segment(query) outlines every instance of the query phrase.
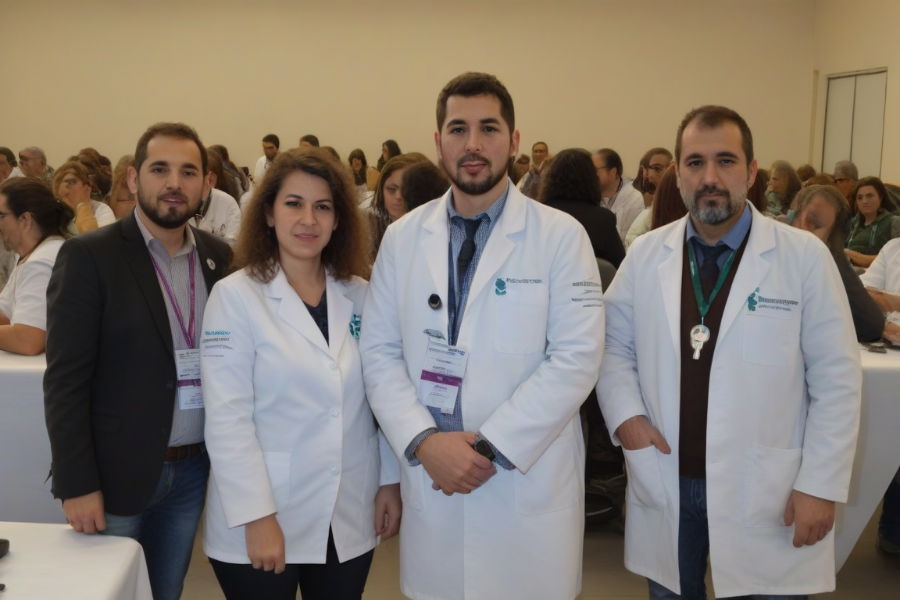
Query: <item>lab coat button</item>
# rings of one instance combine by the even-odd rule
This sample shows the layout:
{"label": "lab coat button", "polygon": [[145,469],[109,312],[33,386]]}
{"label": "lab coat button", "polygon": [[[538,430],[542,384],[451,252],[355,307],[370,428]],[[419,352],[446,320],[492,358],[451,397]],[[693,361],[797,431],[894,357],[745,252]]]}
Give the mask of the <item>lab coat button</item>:
{"label": "lab coat button", "polygon": [[338,369],[338,367],[336,363],[332,363],[330,366],[331,370],[333,370],[333,371]]}
{"label": "lab coat button", "polygon": [[330,470],[331,474],[333,475],[337,475],[339,471],[338,467],[336,466],[332,466]]}
{"label": "lab coat button", "polygon": [[339,416],[339,411],[336,409],[331,409],[329,412],[330,415],[335,418]]}

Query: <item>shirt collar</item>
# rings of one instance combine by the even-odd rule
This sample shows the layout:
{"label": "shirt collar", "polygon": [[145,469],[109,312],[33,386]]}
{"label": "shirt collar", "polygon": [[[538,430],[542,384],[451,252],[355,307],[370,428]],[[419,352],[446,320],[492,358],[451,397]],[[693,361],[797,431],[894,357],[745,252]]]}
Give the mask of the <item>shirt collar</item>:
{"label": "shirt collar", "polygon": [[[188,253],[195,245],[195,239],[191,227],[187,226],[185,229],[185,241],[181,248],[176,252],[175,257]],[[151,244],[155,239],[161,246],[161,242],[157,241],[143,223],[141,217],[135,209],[135,219],[142,236],[148,248],[152,248]]]}
{"label": "shirt collar", "polygon": [[[752,220],[752,209],[745,204],[744,210],[739,218],[719,241],[716,246],[724,244],[731,249],[737,251],[743,242],[750,228]],[[693,225],[692,220],[689,215],[687,219],[686,239],[689,240],[696,237],[697,242],[708,246],[699,235]]]}
{"label": "shirt collar", "polygon": [[[499,218],[505,205],[510,189],[510,181],[507,177],[507,185],[504,191],[487,210],[476,216],[472,219],[479,220],[486,216],[492,226]],[[455,218],[466,219],[462,215],[457,212],[454,206],[452,191],[450,197],[447,203],[448,217],[451,221]]]}

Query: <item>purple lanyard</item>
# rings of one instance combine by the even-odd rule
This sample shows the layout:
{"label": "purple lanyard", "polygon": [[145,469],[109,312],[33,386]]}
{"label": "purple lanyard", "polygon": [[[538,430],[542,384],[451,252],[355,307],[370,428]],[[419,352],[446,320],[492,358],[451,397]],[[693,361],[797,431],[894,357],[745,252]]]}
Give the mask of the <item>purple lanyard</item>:
{"label": "purple lanyard", "polygon": [[194,259],[196,252],[196,247],[193,247],[189,258],[190,284],[190,315],[187,329],[185,326],[183,317],[175,297],[168,282],[151,252],[150,256],[156,272],[163,285],[174,311],[185,340],[189,348],[194,348],[195,320],[195,292]]}

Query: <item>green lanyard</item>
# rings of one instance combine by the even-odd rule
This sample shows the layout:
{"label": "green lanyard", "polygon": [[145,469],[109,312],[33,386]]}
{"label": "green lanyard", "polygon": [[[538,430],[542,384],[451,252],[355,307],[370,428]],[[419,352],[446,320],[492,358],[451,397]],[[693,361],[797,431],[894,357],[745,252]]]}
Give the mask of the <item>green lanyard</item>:
{"label": "green lanyard", "polygon": [[734,261],[736,251],[732,250],[725,262],[721,270],[717,281],[712,291],[708,301],[704,299],[698,272],[698,266],[695,252],[692,241],[687,240],[691,277],[696,299],[698,304],[698,308],[701,315],[701,325],[705,326],[704,319],[713,301],[723,285],[726,278]]}

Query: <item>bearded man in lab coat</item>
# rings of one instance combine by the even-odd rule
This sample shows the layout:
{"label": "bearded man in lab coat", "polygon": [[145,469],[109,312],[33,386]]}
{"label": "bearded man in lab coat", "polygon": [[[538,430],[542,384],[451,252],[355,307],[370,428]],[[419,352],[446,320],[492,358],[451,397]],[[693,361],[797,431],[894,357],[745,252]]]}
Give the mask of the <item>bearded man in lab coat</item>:
{"label": "bearded man in lab coat", "polygon": [[678,181],[689,215],[636,240],[607,293],[606,347],[597,392],[610,432],[625,450],[628,477],[625,564],[628,569],[649,578],[651,599],[707,598],[704,581],[708,556],[717,597],[798,598],[835,589],[834,526],[835,502],[846,502],[858,428],[861,378],[860,359],[848,302],[837,270],[825,246],[813,236],[763,217],[745,198],[757,172],[749,126],[736,112],[723,107],[705,106],[688,113],[678,131],[675,154]]}
{"label": "bearded man in lab coat", "polygon": [[602,293],[597,265],[585,230],[571,216],[524,197],[505,175],[519,144],[511,95],[494,76],[467,72],[448,83],[438,98],[436,150],[453,186],[444,196],[413,211],[387,228],[372,275],[361,340],[365,384],[372,409],[402,464],[401,493],[405,510],[400,535],[402,593],[414,599],[572,599],[580,592],[584,517],[584,445],[577,411],[598,377],[604,327]]}

